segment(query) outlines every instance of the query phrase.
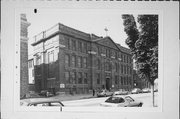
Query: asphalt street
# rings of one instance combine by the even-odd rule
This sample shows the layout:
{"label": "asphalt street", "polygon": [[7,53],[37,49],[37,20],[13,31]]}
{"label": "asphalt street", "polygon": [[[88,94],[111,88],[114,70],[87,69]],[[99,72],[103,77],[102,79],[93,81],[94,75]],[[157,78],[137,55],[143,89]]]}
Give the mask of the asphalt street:
{"label": "asphalt street", "polygon": [[[72,106],[75,107],[73,106],[78,106],[93,107],[91,106],[96,107],[101,105],[99,104],[103,102],[109,97],[102,97],[100,98],[96,98],[84,99],[76,100],[66,101],[62,101],[63,104],[69,107],[70,105],[70,107]],[[142,94],[132,94],[128,95],[130,96],[136,100],[142,101],[143,103],[143,107],[152,107],[152,100],[151,93],[144,93]],[[155,104],[157,107],[158,103],[157,105],[158,100],[157,99],[158,95],[159,94],[155,93]]]}

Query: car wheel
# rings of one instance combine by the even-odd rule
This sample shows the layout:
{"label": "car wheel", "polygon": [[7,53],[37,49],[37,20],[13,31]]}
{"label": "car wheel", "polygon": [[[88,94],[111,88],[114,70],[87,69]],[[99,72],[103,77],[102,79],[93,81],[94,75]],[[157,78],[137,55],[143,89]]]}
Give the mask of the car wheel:
{"label": "car wheel", "polygon": [[141,102],[138,106],[138,107],[142,107],[142,103]]}

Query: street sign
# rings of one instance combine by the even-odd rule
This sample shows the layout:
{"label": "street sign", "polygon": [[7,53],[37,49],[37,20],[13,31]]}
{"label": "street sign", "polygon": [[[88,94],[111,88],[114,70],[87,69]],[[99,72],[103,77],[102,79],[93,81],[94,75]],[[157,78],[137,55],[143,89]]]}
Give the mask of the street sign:
{"label": "street sign", "polygon": [[60,88],[65,88],[65,84],[60,84]]}

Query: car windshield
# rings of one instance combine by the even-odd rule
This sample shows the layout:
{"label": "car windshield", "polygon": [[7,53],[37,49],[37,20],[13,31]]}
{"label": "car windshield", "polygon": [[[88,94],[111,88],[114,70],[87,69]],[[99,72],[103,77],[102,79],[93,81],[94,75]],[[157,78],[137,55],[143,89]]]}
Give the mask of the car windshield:
{"label": "car windshield", "polygon": [[140,89],[135,88],[137,89],[133,89],[133,91],[136,91]]}
{"label": "car windshield", "polygon": [[42,103],[38,103],[30,105],[31,106],[64,106],[59,102],[46,102]]}
{"label": "car windshield", "polygon": [[112,97],[108,98],[105,102],[112,103],[123,103],[124,101],[124,99],[120,97]]}
{"label": "car windshield", "polygon": [[130,97],[129,96],[125,97],[126,100],[130,102],[135,101]]}

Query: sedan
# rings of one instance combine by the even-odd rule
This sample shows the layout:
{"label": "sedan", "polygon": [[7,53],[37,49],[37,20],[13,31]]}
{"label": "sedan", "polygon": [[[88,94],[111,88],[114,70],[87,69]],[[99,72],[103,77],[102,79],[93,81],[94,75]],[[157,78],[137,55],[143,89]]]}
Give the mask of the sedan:
{"label": "sedan", "polygon": [[97,97],[103,97],[112,96],[113,94],[113,92],[107,90],[103,90],[97,93]]}
{"label": "sedan", "polygon": [[115,95],[127,95],[128,93],[128,91],[124,91],[120,90],[119,91],[115,91],[114,94]]}
{"label": "sedan", "polygon": [[136,88],[132,90],[131,93],[131,94],[135,94],[142,93],[142,90],[138,88]]}
{"label": "sedan", "polygon": [[62,103],[59,99],[45,98],[33,98],[31,99],[26,99],[20,100],[20,105],[23,106],[57,106],[62,107],[65,105],[63,104]]}
{"label": "sedan", "polygon": [[100,106],[107,107],[142,107],[143,103],[143,102],[135,100],[131,97],[129,96],[125,96],[115,95],[117,96],[112,96],[108,98],[105,102],[100,104]]}
{"label": "sedan", "polygon": [[144,93],[150,93],[150,90],[147,88],[146,88],[141,91]]}
{"label": "sedan", "polygon": [[41,95],[40,95],[36,93],[28,93],[19,98],[22,99],[35,98],[41,98],[46,97]]}
{"label": "sedan", "polygon": [[55,95],[50,91],[46,90],[42,90],[39,95],[49,97],[51,97]]}

